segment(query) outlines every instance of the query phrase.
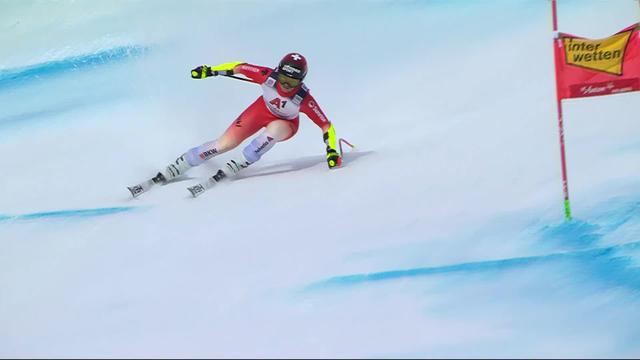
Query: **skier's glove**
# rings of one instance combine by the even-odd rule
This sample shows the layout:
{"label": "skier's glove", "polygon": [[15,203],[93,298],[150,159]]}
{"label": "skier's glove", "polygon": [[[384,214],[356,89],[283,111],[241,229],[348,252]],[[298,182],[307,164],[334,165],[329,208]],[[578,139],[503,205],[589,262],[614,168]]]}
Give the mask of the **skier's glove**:
{"label": "skier's glove", "polygon": [[326,145],[327,158],[327,162],[330,169],[341,165],[342,161],[341,157],[336,150],[336,137],[335,130],[332,124],[330,124],[326,131],[323,135],[323,139]]}
{"label": "skier's glove", "polygon": [[216,76],[219,74],[216,72],[214,73],[209,66],[205,65],[201,65],[191,70],[191,77],[195,79],[203,79],[207,77]]}
{"label": "skier's glove", "polygon": [[238,62],[233,62],[225,63],[210,67],[206,65],[202,65],[197,67],[191,71],[191,77],[195,79],[202,79],[208,77],[222,75],[228,76],[234,74],[234,68],[238,65],[242,64],[243,62],[236,61]]}
{"label": "skier's glove", "polygon": [[328,166],[331,170],[335,167],[340,167],[342,163],[342,159],[336,150],[327,147],[326,152],[327,150],[327,160]]}

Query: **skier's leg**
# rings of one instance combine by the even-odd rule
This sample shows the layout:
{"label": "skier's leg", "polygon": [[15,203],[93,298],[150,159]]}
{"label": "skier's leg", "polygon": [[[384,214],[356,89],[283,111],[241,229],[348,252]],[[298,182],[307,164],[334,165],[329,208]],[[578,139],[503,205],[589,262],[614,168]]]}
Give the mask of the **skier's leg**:
{"label": "skier's leg", "polygon": [[284,141],[292,137],[297,132],[299,122],[297,118],[293,120],[274,120],[268,123],[265,130],[248,144],[243,150],[242,154],[227,162],[227,172],[234,175],[244,168],[257,161],[278,142]]}
{"label": "skier's leg", "polygon": [[282,142],[287,140],[294,136],[297,132],[299,127],[299,118],[296,118],[292,120],[276,120],[269,123],[266,128],[268,133],[275,138],[277,142]]}
{"label": "skier's leg", "polygon": [[[169,181],[177,177],[182,175],[192,167],[200,165],[205,161],[234,148],[247,138],[257,132],[263,125],[259,120],[261,117],[260,106],[265,106],[257,101],[250,106],[235,120],[230,125],[219,139],[207,142],[197,147],[191,149],[177,158],[174,162],[168,165],[165,170],[160,172],[158,178],[163,182]],[[260,97],[258,100],[262,101]]]}
{"label": "skier's leg", "polygon": [[[185,159],[191,167],[200,165],[205,161],[230,150],[236,147],[246,139],[257,132],[263,126],[257,121],[247,121],[251,118],[240,115],[227,129],[220,137],[215,140],[207,142],[197,147],[191,149],[184,154]],[[240,127],[236,124],[242,124]]]}

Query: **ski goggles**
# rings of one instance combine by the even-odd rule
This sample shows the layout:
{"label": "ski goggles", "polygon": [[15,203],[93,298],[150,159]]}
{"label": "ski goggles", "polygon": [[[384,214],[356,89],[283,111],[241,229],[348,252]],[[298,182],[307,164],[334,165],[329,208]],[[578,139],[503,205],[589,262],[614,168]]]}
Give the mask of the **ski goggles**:
{"label": "ski goggles", "polygon": [[284,74],[280,73],[279,75],[278,73],[278,82],[282,85],[288,85],[288,87],[293,88],[299,86],[302,81],[298,79],[295,79]]}

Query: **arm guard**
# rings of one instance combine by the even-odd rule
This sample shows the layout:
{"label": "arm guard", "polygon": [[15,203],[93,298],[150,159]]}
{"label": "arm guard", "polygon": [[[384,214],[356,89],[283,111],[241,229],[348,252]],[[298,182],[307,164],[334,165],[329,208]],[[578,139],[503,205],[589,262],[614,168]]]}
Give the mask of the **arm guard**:
{"label": "arm guard", "polygon": [[216,72],[227,75],[231,75],[234,73],[233,71],[235,67],[245,62],[237,61],[235,62],[230,62],[221,64],[214,66],[210,67],[211,71]]}
{"label": "arm guard", "polygon": [[327,146],[327,150],[330,149],[337,150],[337,141],[336,137],[335,130],[332,124],[331,124],[327,130],[323,135],[323,139],[325,143]]}

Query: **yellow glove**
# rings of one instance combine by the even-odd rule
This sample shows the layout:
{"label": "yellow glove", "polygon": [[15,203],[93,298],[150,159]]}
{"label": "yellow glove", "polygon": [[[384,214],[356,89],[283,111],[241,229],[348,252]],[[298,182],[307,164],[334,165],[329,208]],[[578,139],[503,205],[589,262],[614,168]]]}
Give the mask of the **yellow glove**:
{"label": "yellow glove", "polygon": [[342,164],[342,159],[341,157],[336,150],[327,147],[326,152],[327,150],[327,163],[329,168],[332,169],[335,167],[340,167]]}
{"label": "yellow glove", "polygon": [[219,74],[215,73],[216,74],[212,73],[210,68],[206,65],[201,65],[191,70],[191,77],[195,79],[203,79],[207,77],[213,76],[217,76]]}

